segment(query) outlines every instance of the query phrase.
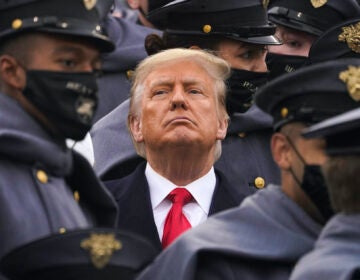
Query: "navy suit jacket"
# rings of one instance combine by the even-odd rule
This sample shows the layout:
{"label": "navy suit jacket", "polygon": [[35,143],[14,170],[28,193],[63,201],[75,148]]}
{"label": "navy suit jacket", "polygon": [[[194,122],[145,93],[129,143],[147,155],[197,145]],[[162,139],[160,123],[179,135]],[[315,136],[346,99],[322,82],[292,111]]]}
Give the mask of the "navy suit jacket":
{"label": "navy suit jacket", "polygon": [[[141,235],[149,240],[160,252],[162,249],[161,243],[154,220],[148,183],[145,174],[146,163],[142,163],[137,167],[135,171],[125,177],[118,179],[104,182],[106,186],[111,191],[114,196],[119,208],[118,222],[117,224],[119,229],[131,231]],[[211,215],[229,208],[238,206],[245,196],[240,192],[240,188],[230,185],[224,175],[220,171],[215,171],[217,182],[209,211],[209,215]]]}

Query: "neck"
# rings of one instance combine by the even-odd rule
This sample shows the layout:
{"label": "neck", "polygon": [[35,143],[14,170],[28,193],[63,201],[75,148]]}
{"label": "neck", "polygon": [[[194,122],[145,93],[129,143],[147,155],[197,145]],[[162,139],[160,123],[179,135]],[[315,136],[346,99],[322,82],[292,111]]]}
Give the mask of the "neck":
{"label": "neck", "polygon": [[189,149],[176,149],[176,151],[172,150],[168,151],[147,152],[147,160],[151,167],[158,173],[176,185],[180,186],[184,186],[200,178],[208,173],[214,163],[213,151],[208,152],[204,153],[196,152],[189,151]]}
{"label": "neck", "polygon": [[33,104],[26,99],[22,92],[14,89],[14,90],[8,88],[3,91],[4,93],[5,94],[16,100],[24,110],[36,120],[52,137],[61,143],[65,145],[65,139],[62,138],[64,137],[60,137],[59,133],[49,121],[44,114],[37,109]]}
{"label": "neck", "polygon": [[141,8],[139,8],[138,18],[138,22],[139,21],[141,25],[152,28],[154,28],[154,25],[149,21],[147,19],[145,14]]}

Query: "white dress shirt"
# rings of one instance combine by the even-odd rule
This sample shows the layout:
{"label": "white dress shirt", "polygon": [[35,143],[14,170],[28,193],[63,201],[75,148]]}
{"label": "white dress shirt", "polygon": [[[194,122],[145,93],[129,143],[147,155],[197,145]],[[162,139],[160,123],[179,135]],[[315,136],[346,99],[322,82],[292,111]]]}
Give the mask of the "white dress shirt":
{"label": "white dress shirt", "polygon": [[162,238],[165,220],[167,215],[171,208],[172,203],[166,198],[171,191],[179,187],[185,187],[192,195],[195,200],[183,206],[183,212],[186,217],[192,226],[193,227],[199,224],[207,219],[212,199],[216,184],[216,176],[213,166],[206,175],[185,186],[177,186],[154,171],[148,163],[146,164],[145,175],[149,184],[150,196],[154,218],[160,239],[161,241]]}

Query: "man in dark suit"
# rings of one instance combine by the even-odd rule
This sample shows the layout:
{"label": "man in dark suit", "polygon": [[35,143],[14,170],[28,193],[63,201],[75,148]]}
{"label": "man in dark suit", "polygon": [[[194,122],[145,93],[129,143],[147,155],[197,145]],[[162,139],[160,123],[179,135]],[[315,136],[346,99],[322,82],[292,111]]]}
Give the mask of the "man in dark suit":
{"label": "man in dark suit", "polygon": [[132,173],[125,178],[104,182],[114,195],[120,209],[118,223],[119,228],[135,232],[148,238],[160,250],[170,242],[163,243],[167,230],[168,211],[176,204],[169,201],[169,195],[175,188],[186,189],[192,196],[189,203],[183,206],[183,213],[192,227],[202,222],[211,214],[238,205],[243,198],[236,186],[230,186],[221,173],[214,170],[213,165],[221,153],[221,140],[225,137],[228,125],[228,117],[225,107],[225,80],[230,73],[229,65],[223,60],[203,51],[184,49],[171,49],[149,57],[142,62],[135,72],[131,95],[128,123],[134,145],[139,155],[146,158],[147,162],[141,165]]}
{"label": "man in dark suit", "polygon": [[[255,102],[261,109],[273,116],[275,132],[272,137],[271,144],[274,159],[281,169],[282,185],[271,184],[244,200],[240,206],[215,215],[202,224],[186,233],[177,240],[166,250],[139,276],[138,280],[158,279],[167,279],[172,271],[176,271],[171,280],[212,279],[288,279],[292,268],[300,257],[311,250],[325,221],[331,217],[332,213],[320,167],[325,162],[324,141],[303,139],[301,132],[306,127],[332,115],[358,107],[359,103],[356,93],[348,89],[352,85],[348,69],[359,68],[360,59],[348,58],[315,64],[282,76],[263,87],[256,95]],[[325,276],[318,279],[327,279]]]}

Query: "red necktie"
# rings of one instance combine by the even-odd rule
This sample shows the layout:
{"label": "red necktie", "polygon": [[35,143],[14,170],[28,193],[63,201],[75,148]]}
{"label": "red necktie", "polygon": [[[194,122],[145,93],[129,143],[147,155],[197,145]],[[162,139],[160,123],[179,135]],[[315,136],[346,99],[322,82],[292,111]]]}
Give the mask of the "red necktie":
{"label": "red necktie", "polygon": [[185,216],[182,211],[183,206],[188,203],[192,200],[192,196],[190,192],[189,192],[184,188],[176,188],[169,194],[167,198],[173,203],[171,208],[166,218],[165,222],[163,235],[162,240],[162,245],[164,249],[172,242],[182,233],[187,229],[191,228],[191,225]]}

